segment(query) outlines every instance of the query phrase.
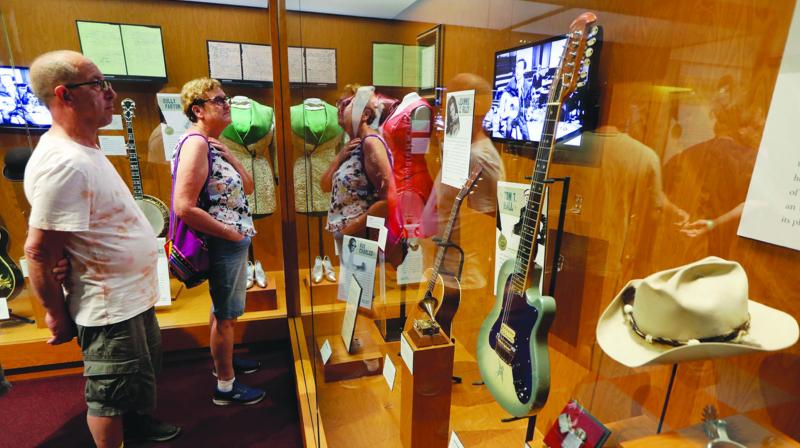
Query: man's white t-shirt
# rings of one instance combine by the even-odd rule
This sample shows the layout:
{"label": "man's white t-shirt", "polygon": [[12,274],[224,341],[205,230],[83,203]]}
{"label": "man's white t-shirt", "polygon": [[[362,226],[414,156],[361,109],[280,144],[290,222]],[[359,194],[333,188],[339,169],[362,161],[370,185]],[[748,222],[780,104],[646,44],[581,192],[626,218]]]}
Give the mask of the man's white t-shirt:
{"label": "man's white t-shirt", "polygon": [[49,132],[42,136],[26,167],[24,186],[26,196],[32,207],[29,225],[38,229],[68,232],[65,247],[70,257],[71,267],[68,306],[70,314],[76,323],[83,326],[102,326],[126,320],[151,308],[158,299],[157,270],[157,242],[153,230],[136,204],[128,187],[100,149],[87,147]]}

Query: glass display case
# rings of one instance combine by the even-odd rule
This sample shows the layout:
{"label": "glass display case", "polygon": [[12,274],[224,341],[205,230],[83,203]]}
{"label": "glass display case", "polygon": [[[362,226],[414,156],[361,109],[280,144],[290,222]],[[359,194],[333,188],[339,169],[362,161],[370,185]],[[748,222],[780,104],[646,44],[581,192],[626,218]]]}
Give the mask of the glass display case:
{"label": "glass display case", "polygon": [[[745,446],[796,446],[800,437],[800,407],[796,275],[800,265],[800,160],[790,133],[798,111],[794,63],[800,38],[800,14],[794,2],[678,1],[655,5],[634,1],[471,1],[409,0],[391,2],[78,0],[11,1],[0,4],[0,149],[4,176],[0,180],[0,253],[10,281],[0,284],[12,314],[0,323],[0,363],[10,372],[81,360],[76,346],[45,347],[50,332],[24,275],[23,247],[29,210],[21,184],[24,160],[47,127],[47,114],[28,94],[26,67],[42,52],[66,47],[96,57],[118,95],[114,123],[100,131],[100,145],[134,194],[171,205],[170,153],[188,124],[178,105],[181,85],[199,76],[217,78],[232,101],[232,125],[220,138],[255,176],[255,193],[248,197],[257,230],[250,252],[254,280],[236,334],[236,343],[282,340],[291,345],[305,446],[391,447],[606,446],[723,446],[727,437]],[[167,351],[208,346],[208,285],[188,289],[165,273],[161,278],[169,292],[157,312]],[[116,66],[103,58],[111,35],[137,40]]]}

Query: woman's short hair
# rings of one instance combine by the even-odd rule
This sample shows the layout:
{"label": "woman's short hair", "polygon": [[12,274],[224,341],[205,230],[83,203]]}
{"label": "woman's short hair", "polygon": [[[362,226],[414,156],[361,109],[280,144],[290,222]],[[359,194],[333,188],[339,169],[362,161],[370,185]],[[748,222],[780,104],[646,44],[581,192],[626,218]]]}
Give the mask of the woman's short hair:
{"label": "woman's short hair", "polygon": [[184,84],[181,91],[181,105],[184,112],[191,122],[196,122],[197,118],[192,110],[192,106],[198,104],[198,100],[205,99],[205,93],[217,88],[221,88],[221,84],[218,80],[206,77],[202,78],[194,79]]}

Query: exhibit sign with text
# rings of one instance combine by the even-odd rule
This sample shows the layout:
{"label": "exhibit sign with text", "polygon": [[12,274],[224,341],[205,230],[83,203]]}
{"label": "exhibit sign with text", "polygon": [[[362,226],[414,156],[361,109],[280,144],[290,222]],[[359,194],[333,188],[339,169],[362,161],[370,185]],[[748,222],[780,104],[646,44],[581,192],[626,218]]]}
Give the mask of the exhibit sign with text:
{"label": "exhibit sign with text", "polygon": [[184,113],[180,101],[180,94],[161,93],[157,93],[157,102],[166,122],[160,124],[164,150],[164,157],[167,162],[171,161],[173,152],[183,134],[189,127],[191,123]]}
{"label": "exhibit sign with text", "polygon": [[[497,193],[499,220],[499,226],[496,230],[494,284],[497,285],[499,272],[501,267],[505,261],[515,259],[518,251],[520,239],[520,230],[522,226],[522,211],[527,201],[530,184],[499,181],[497,185]],[[536,252],[535,263],[540,266],[544,266],[545,254],[545,248],[541,244]],[[542,286],[544,269],[542,269],[540,278],[538,280],[539,290],[543,291]],[[544,195],[542,210],[547,210],[547,195]]]}
{"label": "exhibit sign with text", "polygon": [[376,241],[369,240],[345,235],[340,253],[340,272],[337,298],[342,301],[347,301],[351,278],[356,278],[362,289],[360,296],[359,306],[366,309],[371,309],[372,304],[377,255],[379,247]]}
{"label": "exhibit sign with text", "polygon": [[442,183],[461,189],[469,174],[469,166],[475,93],[474,89],[448,93],[446,97],[445,132],[443,146]]}
{"label": "exhibit sign with text", "polygon": [[784,52],[754,169],[738,229],[738,235],[793,249],[800,250],[800,153],[794,143],[796,120],[800,113],[800,72],[797,64],[800,57],[800,8],[795,8]]}

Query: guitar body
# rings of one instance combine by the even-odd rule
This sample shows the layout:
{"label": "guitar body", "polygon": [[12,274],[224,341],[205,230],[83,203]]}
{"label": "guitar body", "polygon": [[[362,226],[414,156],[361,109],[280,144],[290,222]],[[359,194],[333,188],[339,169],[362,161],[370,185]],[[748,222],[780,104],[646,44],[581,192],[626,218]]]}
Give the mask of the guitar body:
{"label": "guitar body", "polygon": [[147,195],[143,195],[141,199],[134,199],[137,205],[143,213],[145,217],[150,224],[157,237],[164,237],[168,229],[167,225],[169,217],[169,211],[165,204],[157,198]]}
{"label": "guitar body", "polygon": [[421,286],[416,296],[420,299],[408,311],[404,330],[408,331],[412,329],[414,320],[426,320],[430,318],[425,311],[420,305],[427,292],[427,281],[431,279],[435,274],[435,285],[431,294],[436,301],[434,312],[435,319],[447,336],[451,338],[452,323],[459,306],[461,296],[460,285],[457,279],[451,275],[443,274],[436,274],[434,269],[427,269],[424,275],[425,282],[421,283]]}
{"label": "guitar body", "polygon": [[[555,302],[552,297],[542,296],[536,287],[529,288],[521,295],[510,292],[512,275],[514,271],[514,260],[508,260],[501,266],[496,294],[496,302],[481,327],[477,347],[478,364],[483,381],[497,402],[508,412],[516,417],[522,417],[543,407],[549,394],[550,379],[549,356],[547,346],[548,332],[555,315]],[[537,271],[532,278],[538,278]]]}
{"label": "guitar body", "polygon": [[0,226],[0,297],[5,297],[10,299],[20,292],[24,284],[24,278],[22,272],[8,255],[9,237],[9,233],[4,227]]}

